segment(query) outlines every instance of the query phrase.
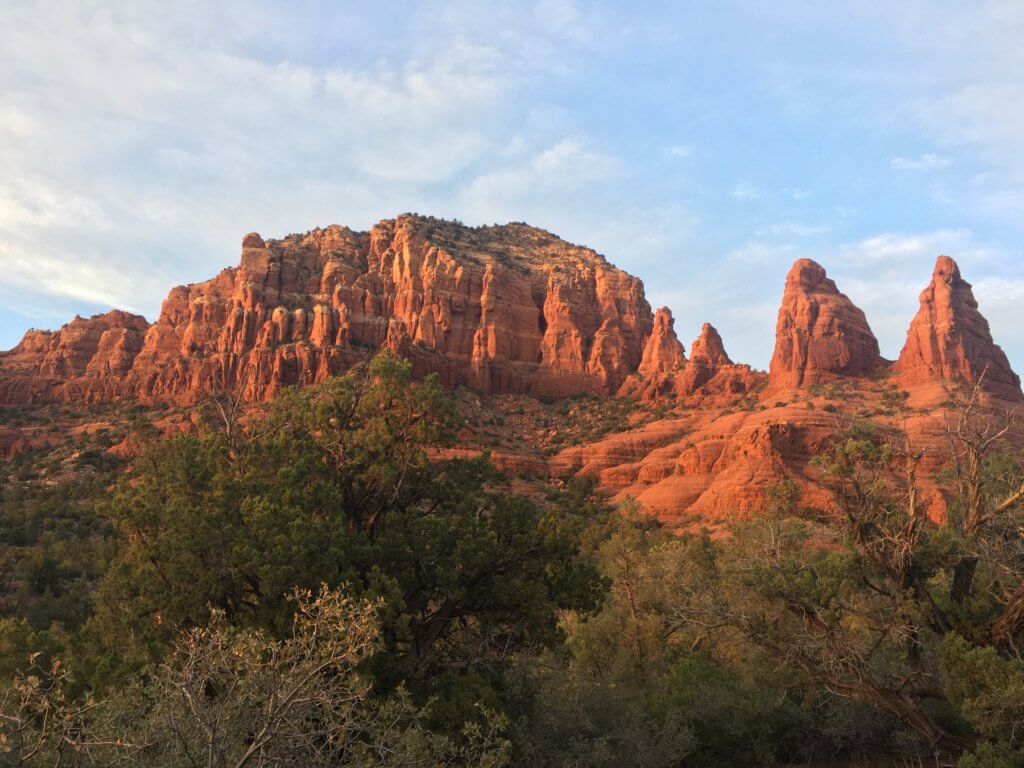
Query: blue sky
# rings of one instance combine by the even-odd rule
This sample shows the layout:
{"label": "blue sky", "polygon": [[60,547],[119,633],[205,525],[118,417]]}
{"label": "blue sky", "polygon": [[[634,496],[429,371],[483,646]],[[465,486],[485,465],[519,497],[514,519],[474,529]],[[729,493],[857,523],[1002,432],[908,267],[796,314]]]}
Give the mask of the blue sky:
{"label": "blue sky", "polygon": [[1024,369],[1024,28],[1024,3],[921,0],[894,2],[523,2],[116,2],[4,0],[0,19],[0,348],[11,347],[27,327],[56,327],[71,318],[121,306],[154,318],[170,286],[204,279],[237,262],[241,236],[250,230],[274,237],[334,222],[366,229],[376,220],[412,210],[479,224],[521,219],[593,248],[644,280],[652,304],[672,307],[680,337],[687,345],[705,320],[718,326],[733,357],[763,368],[770,358],[775,318],[786,268],[799,256],[815,257],[866,312],[887,356],[896,357],[937,254],[956,257],[1017,371]]}

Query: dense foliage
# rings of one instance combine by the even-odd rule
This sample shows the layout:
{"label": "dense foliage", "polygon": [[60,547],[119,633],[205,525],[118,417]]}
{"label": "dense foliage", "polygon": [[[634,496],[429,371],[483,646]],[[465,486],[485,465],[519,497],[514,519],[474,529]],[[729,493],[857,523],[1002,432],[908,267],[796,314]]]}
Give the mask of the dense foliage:
{"label": "dense foliage", "polygon": [[670,534],[626,505],[610,511],[584,479],[520,496],[487,460],[444,459],[463,427],[454,403],[433,378],[415,382],[408,364],[386,353],[344,376],[278,397],[265,412],[244,416],[231,398],[210,404],[210,422],[199,434],[151,441],[127,472],[86,451],[88,470],[43,476],[24,471],[4,484],[0,608],[0,765],[514,765],[532,768],[799,765],[930,759],[973,768],[1024,764],[1024,477],[1019,456],[1006,449],[1007,424],[965,395],[947,426],[952,459],[936,478],[951,490],[951,513],[942,525],[928,519],[918,492],[925,458],[901,432],[852,423],[817,461],[817,471],[834,485],[842,519],[799,508],[799,488],[787,482],[770,489],[763,513],[718,536]]}

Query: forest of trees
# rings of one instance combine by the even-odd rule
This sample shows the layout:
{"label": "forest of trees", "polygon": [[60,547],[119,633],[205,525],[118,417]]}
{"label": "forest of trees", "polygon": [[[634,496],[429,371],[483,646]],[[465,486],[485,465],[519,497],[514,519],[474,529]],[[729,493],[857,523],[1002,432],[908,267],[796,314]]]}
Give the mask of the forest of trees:
{"label": "forest of trees", "polygon": [[900,430],[844,423],[814,467],[834,488],[839,517],[800,507],[798,487],[785,481],[771,488],[763,510],[717,536],[668,532],[627,505],[612,509],[584,478],[523,496],[485,459],[430,462],[431,450],[455,443],[462,421],[454,402],[434,379],[414,382],[409,364],[386,354],[314,388],[281,394],[261,419],[241,420],[233,402],[212,400],[202,433],[152,441],[127,471],[94,458],[89,472],[56,484],[40,484],[11,464],[0,511],[0,766],[522,766],[526,768],[934,764],[992,768],[1024,765],[1024,468],[1006,440],[1009,416],[986,412],[972,392],[957,395],[946,427],[950,459],[942,477],[954,497],[945,525],[928,521],[918,491],[923,455]]}

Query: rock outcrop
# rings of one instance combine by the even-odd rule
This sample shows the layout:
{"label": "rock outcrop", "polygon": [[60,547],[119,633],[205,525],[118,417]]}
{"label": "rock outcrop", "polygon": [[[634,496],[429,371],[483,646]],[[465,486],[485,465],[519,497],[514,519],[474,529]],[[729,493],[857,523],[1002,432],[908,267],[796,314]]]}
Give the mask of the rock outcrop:
{"label": "rock outcrop", "polygon": [[[646,341],[652,336],[653,317],[640,280],[614,267],[597,253],[522,224],[474,228],[412,214],[378,223],[368,234],[334,226],[273,241],[252,233],[243,239],[241,263],[206,282],[172,289],[152,327],[138,317],[130,332],[145,335],[141,343],[125,329],[122,337],[91,341],[62,365],[51,364],[52,334],[30,334],[16,349],[0,358],[4,382],[0,401],[9,403],[69,397],[83,375],[92,378],[91,397],[134,395],[147,399],[191,404],[215,387],[233,387],[250,399],[266,399],[286,385],[318,382],[386,345],[411,359],[418,375],[437,372],[447,386],[466,385],[488,393],[525,393],[559,398],[584,392],[611,394],[641,365]],[[77,321],[56,334],[62,338],[78,331]]]}
{"label": "rock outcrop", "polygon": [[906,343],[894,368],[896,381],[902,386],[911,387],[936,381],[972,385],[981,381],[985,390],[1004,399],[1018,401],[1022,399],[1020,379],[1012,370],[1002,349],[994,343],[987,320],[981,314],[970,284],[962,278],[957,262],[947,256],[939,256],[931,282],[920,295],[920,308],[910,327]]}
{"label": "rock outcrop", "polygon": [[799,259],[788,274],[776,329],[776,343],[769,374],[769,391],[793,389],[833,380],[838,377],[853,377],[870,375],[885,363],[879,352],[879,345],[867,322],[864,313],[839,291],[822,266],[809,259]]}
{"label": "rock outcrop", "polygon": [[[765,375],[755,371],[748,366],[735,364],[727,354],[721,336],[712,325],[705,323],[698,338],[694,341],[689,360],[684,356],[673,366],[642,368],[635,375],[629,378],[620,390],[621,395],[633,397],[645,403],[670,402],[705,405],[715,402],[732,400],[752,394],[763,387]],[[674,331],[670,336],[675,339]]]}
{"label": "rock outcrop", "polygon": [[637,373],[642,377],[649,378],[672,372],[687,362],[683,345],[679,342],[674,329],[674,321],[671,311],[668,307],[661,307],[655,314],[652,332],[647,341]]}
{"label": "rock outcrop", "polygon": [[709,323],[703,323],[700,334],[691,347],[691,360],[710,370],[716,370],[722,367],[734,364],[725,349],[723,341],[717,329]]}
{"label": "rock outcrop", "polygon": [[673,390],[678,398],[687,398],[699,394],[707,396],[733,396],[746,394],[758,388],[761,378],[746,365],[736,365],[727,354],[720,334],[710,323],[704,323],[700,334],[691,347],[691,356],[686,366],[673,380]]}
{"label": "rock outcrop", "polygon": [[0,403],[24,403],[49,400],[75,400],[94,402],[109,399],[125,392],[124,378],[131,370],[136,357],[142,348],[149,325],[144,317],[117,310],[87,318],[76,317],[57,331],[29,330],[15,348],[0,355]]}
{"label": "rock outcrop", "polygon": [[[999,399],[1022,402],[1020,385],[952,258],[940,257],[891,379],[871,375],[886,364],[864,316],[814,261],[798,260],[787,277],[770,374],[733,362],[717,329],[705,323],[686,356],[667,307],[652,313],[640,282],[589,250],[523,224],[475,228],[406,214],[361,233],[337,226],[270,241],[252,233],[243,237],[240,263],[205,282],[171,289],[155,322],[121,311],[75,320],[55,332],[29,331],[17,347],[0,355],[0,404],[74,401],[92,403],[130,396],[148,402],[194,404],[212,389],[228,386],[251,400],[267,400],[284,386],[319,382],[386,347],[411,361],[416,375],[437,373],[445,385],[513,397],[487,398],[463,390],[455,394],[477,411],[465,436],[477,442],[434,454],[437,460],[488,454],[502,470],[519,478],[592,474],[613,499],[633,498],[665,523],[681,527],[724,524],[732,513],[754,513],[764,507],[769,487],[783,478],[796,481],[802,491],[801,503],[828,510],[831,495],[810,461],[831,441],[838,419],[868,419],[885,429],[894,415],[929,456],[941,456],[947,384],[980,382]],[[0,457],[58,444],[69,436],[64,424],[11,421],[0,428]],[[595,403],[583,429],[567,433],[578,418],[544,401],[583,393],[626,395],[638,403]],[[162,433],[195,427],[197,409],[172,409]],[[126,459],[139,449],[130,434],[109,453]],[[796,389],[846,379],[841,394],[829,388]],[[924,467],[932,493],[939,465]],[[929,512],[942,508],[939,494]]]}

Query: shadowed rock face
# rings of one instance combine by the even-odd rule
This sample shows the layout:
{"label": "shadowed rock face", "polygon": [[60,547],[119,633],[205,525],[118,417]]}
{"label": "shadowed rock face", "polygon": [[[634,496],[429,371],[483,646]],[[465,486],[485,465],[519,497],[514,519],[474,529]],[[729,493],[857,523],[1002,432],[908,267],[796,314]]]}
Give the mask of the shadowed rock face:
{"label": "shadowed rock face", "polygon": [[769,389],[773,391],[792,389],[832,380],[840,376],[854,377],[870,375],[884,363],[879,351],[879,345],[867,322],[864,313],[839,291],[822,266],[809,259],[799,259],[788,274],[776,329],[776,344],[769,375]]}
{"label": "shadowed rock face", "polygon": [[243,238],[240,264],[205,282],[172,289],[152,327],[139,317],[120,341],[113,337],[100,346],[97,332],[65,354],[51,350],[54,340],[80,335],[78,320],[54,334],[30,336],[1,359],[0,403],[73,398],[84,385],[99,398],[126,395],[183,403],[193,402],[215,386],[237,387],[249,399],[266,399],[286,385],[319,382],[385,345],[410,358],[418,375],[436,372],[448,386],[464,384],[489,393],[528,393],[558,397],[586,392],[611,393],[639,366],[654,321],[640,281],[614,267],[594,251],[564,242],[547,232],[519,224],[474,228],[409,214],[379,223],[367,234],[337,226],[267,242],[254,233]]}
{"label": "shadowed rock face", "polygon": [[990,393],[1011,400],[1022,400],[1019,377],[1013,372],[1002,349],[994,343],[987,320],[981,315],[970,284],[962,278],[957,263],[949,256],[939,256],[931,282],[920,295],[920,308],[909,329],[907,341],[895,366],[897,380],[904,386],[940,381],[973,385],[980,381]]}

